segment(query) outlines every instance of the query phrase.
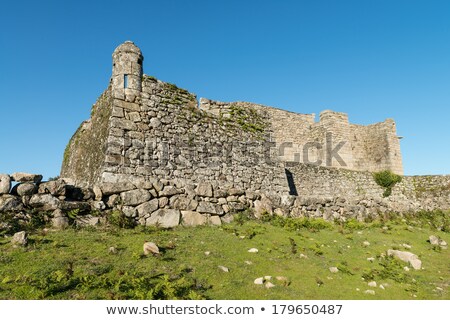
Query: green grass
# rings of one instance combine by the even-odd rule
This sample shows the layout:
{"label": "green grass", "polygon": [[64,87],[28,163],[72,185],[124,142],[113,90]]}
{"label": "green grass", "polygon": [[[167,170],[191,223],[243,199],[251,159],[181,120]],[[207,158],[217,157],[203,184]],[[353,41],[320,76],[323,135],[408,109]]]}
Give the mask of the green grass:
{"label": "green grass", "polygon": [[[268,219],[264,222],[241,219],[238,223],[216,227],[210,226],[191,228],[178,227],[172,230],[149,229],[140,227],[133,229],[104,228],[70,229],[62,231],[36,232],[30,235],[30,243],[25,248],[13,248],[8,238],[0,239],[0,299],[260,299],[449,299],[450,271],[449,251],[435,249],[427,240],[432,233],[450,243],[449,233],[437,230],[430,226],[423,226],[416,221],[375,222],[368,224],[352,222],[340,225],[332,225],[321,220],[313,222],[305,220],[298,224],[280,219]],[[403,268],[407,264],[383,257],[384,252],[391,248],[414,252],[423,262],[423,270],[406,272]],[[266,276],[281,276],[289,278],[288,285],[273,279],[276,287],[269,289],[254,284],[254,279]],[[146,257],[141,254],[144,240],[156,242],[164,253],[159,257]],[[369,288],[367,283],[372,280],[384,285],[385,289]],[[363,294],[368,289],[376,291],[375,296]],[[329,267],[337,267],[340,271],[334,274],[329,271]],[[225,266],[230,269],[228,273],[221,271],[218,266]],[[117,254],[108,253],[111,246],[117,248]],[[259,253],[248,253],[249,248],[257,248]],[[402,247],[404,243],[413,247],[409,250]],[[368,247],[362,245],[365,240],[371,243]],[[366,261],[370,257],[376,258],[374,262]]]}

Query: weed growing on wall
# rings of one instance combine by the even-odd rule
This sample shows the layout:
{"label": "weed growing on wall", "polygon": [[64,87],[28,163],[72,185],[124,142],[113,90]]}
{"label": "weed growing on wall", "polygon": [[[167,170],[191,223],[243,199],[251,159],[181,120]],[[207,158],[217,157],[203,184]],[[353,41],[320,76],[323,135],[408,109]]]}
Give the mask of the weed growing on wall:
{"label": "weed growing on wall", "polygon": [[373,174],[376,183],[385,189],[384,194],[383,192],[383,197],[388,197],[390,196],[392,192],[392,188],[398,183],[402,181],[402,177],[388,170],[384,170],[386,171],[377,172]]}

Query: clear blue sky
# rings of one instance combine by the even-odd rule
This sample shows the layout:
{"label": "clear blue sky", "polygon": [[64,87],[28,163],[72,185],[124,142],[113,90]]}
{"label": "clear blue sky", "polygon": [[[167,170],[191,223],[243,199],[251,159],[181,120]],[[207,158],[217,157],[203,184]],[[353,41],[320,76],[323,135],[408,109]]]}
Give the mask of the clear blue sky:
{"label": "clear blue sky", "polygon": [[115,47],[126,40],[132,40],[142,49],[144,56],[144,72],[187,89],[202,97],[225,101],[250,101],[302,113],[317,113],[325,109],[347,112],[352,123],[367,124],[394,118],[397,122],[398,134],[406,138],[402,141],[405,174],[450,174],[450,1],[370,0],[228,1],[115,1],[22,1],[4,1],[0,13],[0,109],[0,172],[26,171],[44,174],[46,178],[58,175],[65,146],[81,122],[89,118],[91,106],[107,86],[111,73],[111,55]]}

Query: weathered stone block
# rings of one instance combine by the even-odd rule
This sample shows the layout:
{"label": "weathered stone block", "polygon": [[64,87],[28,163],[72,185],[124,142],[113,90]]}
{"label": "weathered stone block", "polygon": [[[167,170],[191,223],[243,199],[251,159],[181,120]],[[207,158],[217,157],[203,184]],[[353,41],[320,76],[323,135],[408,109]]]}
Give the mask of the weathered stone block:
{"label": "weathered stone block", "polygon": [[211,216],[210,218],[209,216],[208,222],[209,224],[219,226],[222,224],[221,218],[218,216]]}
{"label": "weathered stone block", "polygon": [[157,199],[152,199],[151,201],[145,202],[136,207],[139,217],[143,217],[144,216],[149,215],[154,212],[159,208],[159,200]]}
{"label": "weathered stone block", "polygon": [[127,182],[107,183],[103,182],[100,186],[101,190],[105,196],[121,193],[122,192],[131,190],[136,189],[135,185],[131,183]]}
{"label": "weathered stone block", "polygon": [[42,194],[47,193],[48,193],[54,196],[62,196],[66,195],[66,184],[64,180],[60,179],[56,180],[42,183],[39,186],[38,192]]}
{"label": "weathered stone block", "polygon": [[11,179],[9,175],[5,174],[0,174],[0,195],[3,194],[7,194],[10,192],[11,188]]}
{"label": "weathered stone block", "polygon": [[122,201],[123,205],[128,206],[136,206],[150,200],[151,196],[149,192],[147,190],[143,189],[137,189],[135,190],[127,191],[120,194]]}
{"label": "weathered stone block", "polygon": [[40,183],[43,177],[42,176],[42,175],[37,174],[33,174],[20,172],[16,172],[11,175],[12,180],[18,182],[27,182]]}
{"label": "weathered stone block", "polygon": [[179,225],[181,216],[181,214],[180,210],[172,209],[160,209],[153,213],[152,213],[150,217],[146,219],[146,225],[149,226],[156,225],[165,228],[171,228]]}
{"label": "weathered stone block", "polygon": [[21,201],[18,197],[11,195],[0,195],[0,212],[2,212],[19,211],[23,209],[23,205]]}
{"label": "weathered stone block", "polygon": [[184,193],[184,191],[183,189],[179,189],[173,186],[166,186],[159,192],[159,196],[162,197],[167,197],[175,195]]}
{"label": "weathered stone block", "polygon": [[202,183],[201,183],[197,186],[196,191],[197,195],[203,197],[212,197],[213,195],[213,189],[211,184],[206,182]]}
{"label": "weathered stone block", "polygon": [[22,246],[26,246],[28,242],[28,234],[24,231],[19,232],[15,233],[11,241],[12,245],[15,247]]}
{"label": "weathered stone block", "polygon": [[61,207],[61,201],[57,198],[49,194],[36,194],[31,197],[29,204],[31,206],[34,208],[38,208],[43,211],[53,211]]}
{"label": "weathered stone block", "polygon": [[139,104],[125,101],[121,100],[115,100],[114,105],[115,103],[115,106],[131,111],[135,111],[139,112],[141,109]]}
{"label": "weathered stone block", "polygon": [[37,192],[37,186],[33,183],[29,182],[27,183],[20,183],[15,186],[14,187],[11,192],[12,194],[16,194],[21,197],[26,196],[31,196]]}
{"label": "weathered stone block", "polygon": [[207,216],[194,211],[181,211],[182,217],[182,225],[187,226],[194,226],[203,225],[207,224],[208,220]]}
{"label": "weathered stone block", "polygon": [[224,213],[222,206],[209,202],[201,201],[201,203],[200,201],[196,210],[197,212],[210,214],[213,215],[223,215]]}

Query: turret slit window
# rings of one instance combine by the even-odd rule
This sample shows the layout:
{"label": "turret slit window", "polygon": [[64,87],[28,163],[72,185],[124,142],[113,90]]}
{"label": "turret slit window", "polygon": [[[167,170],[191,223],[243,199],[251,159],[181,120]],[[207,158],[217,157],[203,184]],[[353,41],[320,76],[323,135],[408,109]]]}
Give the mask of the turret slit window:
{"label": "turret slit window", "polygon": [[128,86],[128,76],[126,73],[124,76],[124,88],[127,88]]}

